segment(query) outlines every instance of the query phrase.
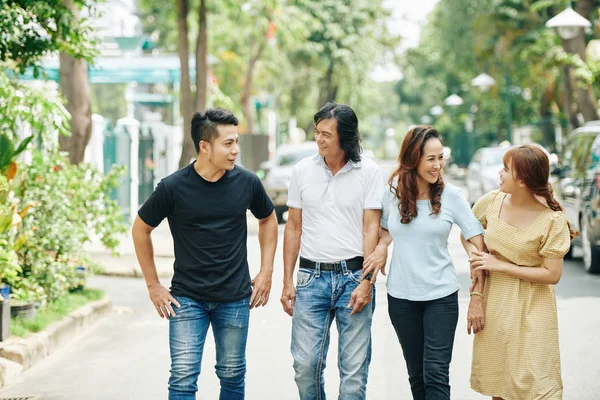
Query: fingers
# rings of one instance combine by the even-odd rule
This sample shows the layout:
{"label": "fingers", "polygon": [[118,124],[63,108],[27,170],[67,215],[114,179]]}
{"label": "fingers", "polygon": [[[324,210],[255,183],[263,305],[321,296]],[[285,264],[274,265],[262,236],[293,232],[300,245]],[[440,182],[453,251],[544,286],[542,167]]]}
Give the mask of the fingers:
{"label": "fingers", "polygon": [[471,318],[467,318],[467,332],[469,336],[471,333],[472,327],[472,323],[470,319]]}
{"label": "fingers", "polygon": [[295,297],[289,297],[285,295],[282,295],[281,300],[282,305],[284,310],[289,316],[293,316],[293,310],[295,301]]}
{"label": "fingers", "polygon": [[380,270],[382,274],[382,275],[386,276],[385,265],[384,263],[384,265]]}
{"label": "fingers", "polygon": [[179,302],[169,293],[168,299],[170,303],[174,304],[177,308],[181,308],[181,306]]}
{"label": "fingers", "polygon": [[167,302],[165,305],[167,313],[171,316],[169,317],[175,317],[176,315],[172,307],[171,302]]}

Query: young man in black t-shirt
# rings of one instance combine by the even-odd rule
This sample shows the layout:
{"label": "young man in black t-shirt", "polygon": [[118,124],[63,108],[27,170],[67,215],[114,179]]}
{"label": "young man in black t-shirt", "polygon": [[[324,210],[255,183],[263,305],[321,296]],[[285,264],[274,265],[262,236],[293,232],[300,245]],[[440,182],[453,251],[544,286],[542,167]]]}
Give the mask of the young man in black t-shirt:
{"label": "young man in black t-shirt", "polygon": [[[237,128],[238,120],[232,113],[221,109],[208,109],[204,114],[198,113],[193,116],[191,133],[197,152],[197,160],[162,180],[153,193],[140,209],[132,230],[136,253],[146,282],[151,300],[160,316],[170,320],[169,336],[171,359],[171,375],[169,381],[169,400],[195,399],[204,343],[209,325],[212,326],[216,347],[216,372],[221,384],[220,399],[243,399],[245,394],[246,344],[250,309],[268,304],[278,232],[274,207],[256,174],[234,164],[239,153]],[[170,291],[159,282],[154,262],[151,232],[166,217],[174,240],[174,273]],[[259,219],[259,240],[261,251],[261,270],[254,279],[250,279],[247,257],[247,230],[246,213],[248,209]]]}

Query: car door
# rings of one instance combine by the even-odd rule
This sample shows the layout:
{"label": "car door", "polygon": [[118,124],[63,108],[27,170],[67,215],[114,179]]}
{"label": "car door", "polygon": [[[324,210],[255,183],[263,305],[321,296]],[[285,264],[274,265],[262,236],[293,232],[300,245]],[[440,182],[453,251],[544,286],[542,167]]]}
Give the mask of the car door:
{"label": "car door", "polygon": [[586,132],[580,132],[569,141],[565,151],[563,158],[565,169],[560,180],[559,185],[558,199],[563,207],[565,215],[573,227],[579,228],[579,215],[582,205],[582,196],[585,185],[587,172],[592,162],[591,150],[596,136],[595,134]]}
{"label": "car door", "polygon": [[600,133],[595,138],[590,151],[590,161],[587,169],[582,191],[582,220],[586,220],[588,225],[591,229],[590,233],[596,241],[600,236]]}

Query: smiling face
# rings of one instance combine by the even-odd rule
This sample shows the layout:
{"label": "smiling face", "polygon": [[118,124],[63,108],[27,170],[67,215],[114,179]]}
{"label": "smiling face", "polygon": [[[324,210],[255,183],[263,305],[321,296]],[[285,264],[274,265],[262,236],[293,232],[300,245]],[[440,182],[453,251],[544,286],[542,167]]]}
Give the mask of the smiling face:
{"label": "smiling face", "polygon": [[319,149],[319,155],[325,158],[329,157],[333,158],[344,154],[340,146],[339,135],[337,131],[337,120],[334,118],[320,120],[315,127],[315,140]]}
{"label": "smiling face", "polygon": [[512,163],[510,159],[507,159],[503,167],[499,172],[500,180],[500,190],[505,193],[511,194],[518,190],[524,186],[522,181],[516,178],[514,172],[512,168]]}
{"label": "smiling face", "polygon": [[431,138],[424,144],[423,153],[418,164],[417,171],[418,179],[422,180],[430,184],[435,184],[439,178],[444,165],[443,150],[443,146],[440,140],[436,138]]}
{"label": "smiling face", "polygon": [[239,137],[236,125],[216,125],[219,135],[211,142],[200,141],[200,151],[206,154],[210,163],[216,168],[220,170],[233,170],[235,163],[240,151],[239,146]]}

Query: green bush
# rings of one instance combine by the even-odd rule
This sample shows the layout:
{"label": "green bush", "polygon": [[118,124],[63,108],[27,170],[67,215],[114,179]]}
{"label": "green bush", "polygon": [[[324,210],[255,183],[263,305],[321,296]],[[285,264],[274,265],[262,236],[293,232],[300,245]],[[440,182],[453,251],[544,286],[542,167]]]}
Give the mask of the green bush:
{"label": "green bush", "polygon": [[85,243],[90,242],[93,236],[97,235],[106,247],[114,250],[118,244],[118,235],[126,231],[121,212],[116,202],[107,197],[110,189],[117,186],[121,169],[114,169],[105,176],[86,164],[72,165],[64,154],[44,154],[38,151],[34,153],[32,163],[25,171],[16,194],[25,203],[31,203],[35,205],[23,219],[23,228],[31,234],[18,251],[22,272],[17,280],[8,283],[13,287],[14,297],[29,300],[54,301],[71,289],[80,285],[82,277],[76,267],[89,265],[83,249]]}

